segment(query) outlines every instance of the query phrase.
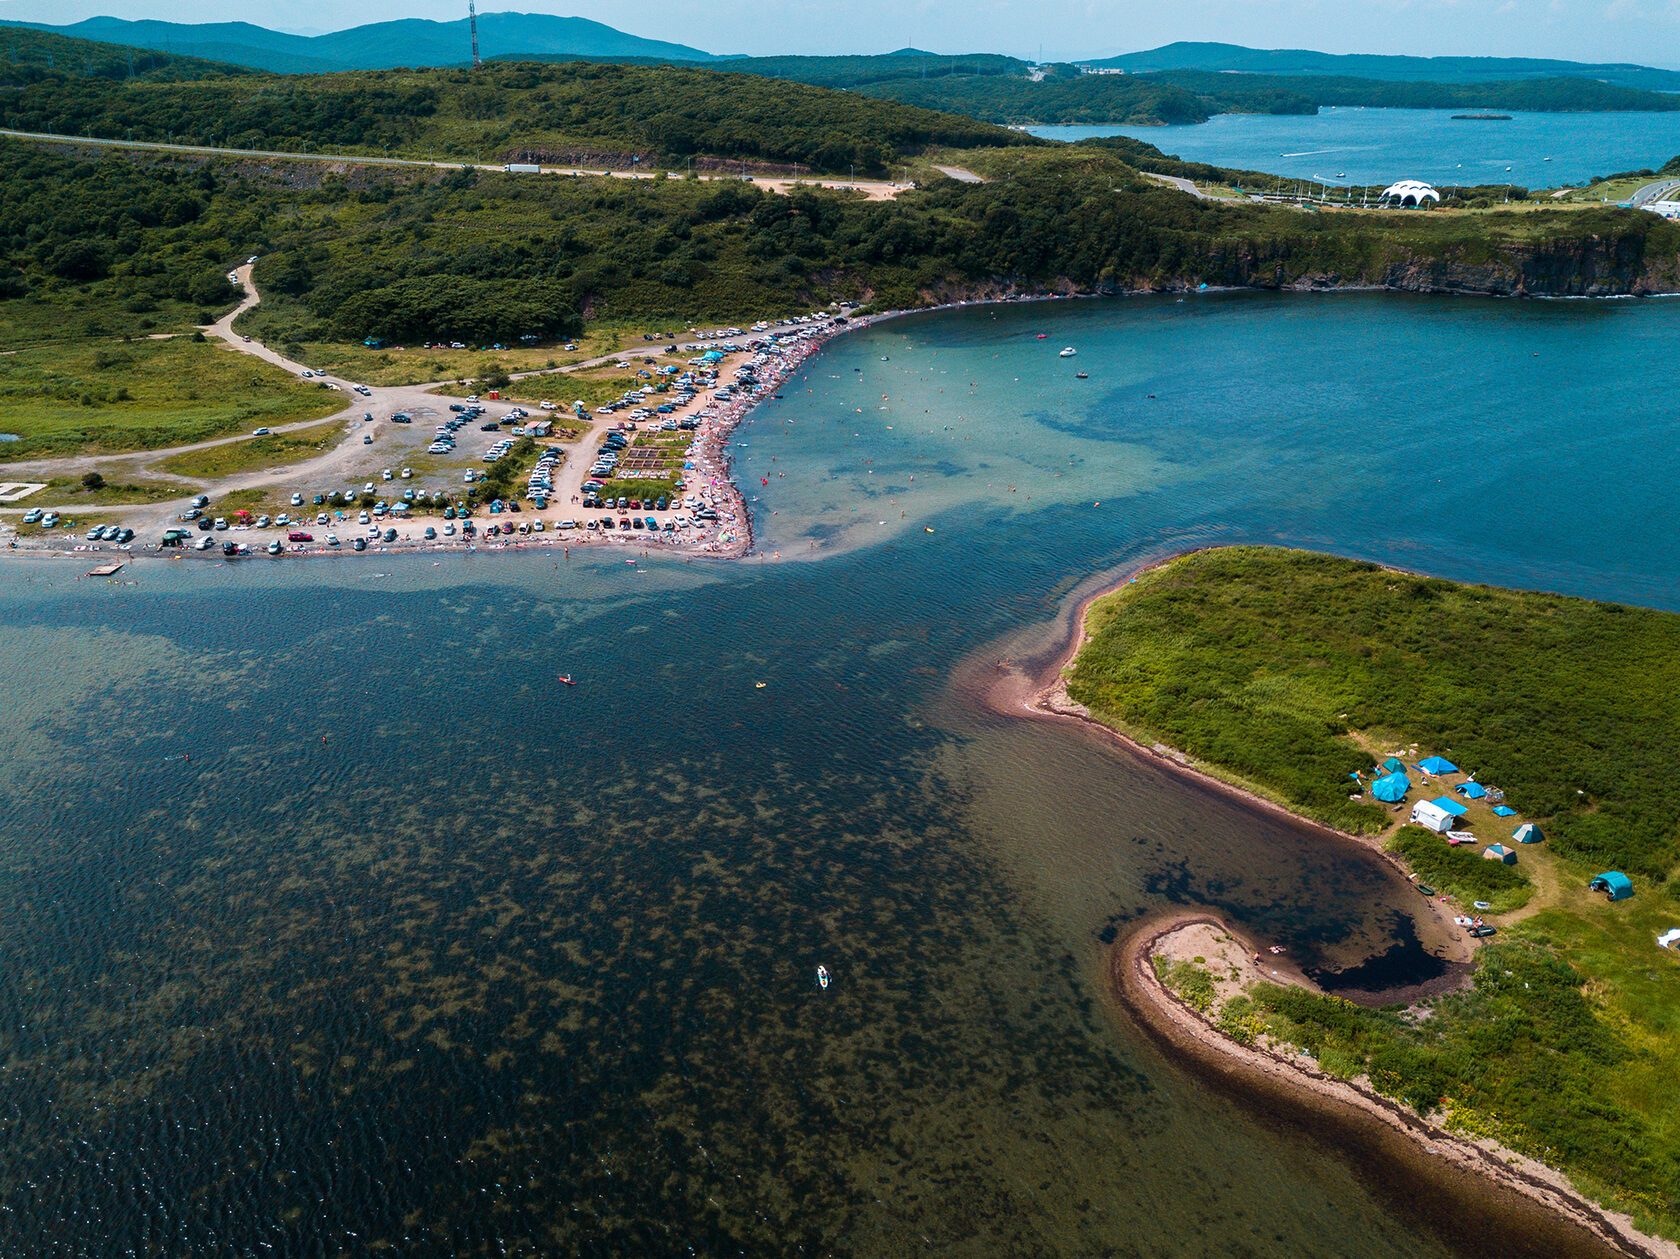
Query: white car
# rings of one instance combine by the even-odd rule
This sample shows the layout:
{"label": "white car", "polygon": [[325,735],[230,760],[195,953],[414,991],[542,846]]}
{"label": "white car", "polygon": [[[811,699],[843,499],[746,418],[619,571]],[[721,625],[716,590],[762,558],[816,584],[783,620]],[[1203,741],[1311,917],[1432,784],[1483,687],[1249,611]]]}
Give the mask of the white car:
{"label": "white car", "polygon": [[302,493],[294,492],[290,500],[292,506],[301,506],[303,503]]}
{"label": "white car", "polygon": [[471,484],[475,482],[476,478],[473,470],[469,469],[464,473],[463,482],[467,484]]}
{"label": "white car", "polygon": [[370,481],[364,485],[364,491],[362,492],[370,494],[374,492],[374,483]]}
{"label": "white car", "polygon": [[205,534],[196,545],[196,549],[202,551],[208,550],[217,544],[215,540],[210,534]]}
{"label": "white car", "polygon": [[405,467],[401,469],[400,476],[403,479],[411,479],[413,475],[412,470],[409,468]]}
{"label": "white car", "polygon": [[389,468],[382,469],[382,479],[385,481],[391,481],[393,478],[393,471]]}

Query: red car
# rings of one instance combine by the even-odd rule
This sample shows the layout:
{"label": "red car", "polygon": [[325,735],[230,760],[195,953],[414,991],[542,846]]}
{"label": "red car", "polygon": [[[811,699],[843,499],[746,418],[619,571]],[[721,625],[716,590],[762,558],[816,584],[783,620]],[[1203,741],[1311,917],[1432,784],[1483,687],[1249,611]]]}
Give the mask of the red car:
{"label": "red car", "polygon": [[288,541],[293,542],[310,542],[314,541],[312,533],[295,531],[288,534]]}

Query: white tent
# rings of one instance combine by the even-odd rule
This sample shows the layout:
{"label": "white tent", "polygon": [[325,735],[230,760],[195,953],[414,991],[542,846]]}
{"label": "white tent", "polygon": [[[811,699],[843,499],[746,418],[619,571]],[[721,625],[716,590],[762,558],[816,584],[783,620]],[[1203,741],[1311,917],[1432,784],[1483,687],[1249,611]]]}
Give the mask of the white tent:
{"label": "white tent", "polygon": [[1438,203],[1442,199],[1436,189],[1424,182],[1415,180],[1402,180],[1387,187],[1380,196],[1383,201],[1391,201],[1402,207],[1421,207],[1426,200],[1432,200]]}

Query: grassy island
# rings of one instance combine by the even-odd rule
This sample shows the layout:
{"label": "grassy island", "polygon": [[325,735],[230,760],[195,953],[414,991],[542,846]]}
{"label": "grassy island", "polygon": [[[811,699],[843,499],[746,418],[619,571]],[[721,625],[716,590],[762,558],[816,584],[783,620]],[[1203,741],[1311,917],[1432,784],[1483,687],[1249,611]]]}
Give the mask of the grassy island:
{"label": "grassy island", "polygon": [[[1488,901],[1500,934],[1480,950],[1471,987],[1411,1010],[1367,1010],[1309,992],[1257,984],[1216,1013],[1221,1026],[1240,1038],[1263,1034],[1310,1051],[1322,1065],[1471,1133],[1489,1135],[1565,1171],[1584,1192],[1633,1215],[1644,1230],[1680,1236],[1680,1102],[1670,1084],[1680,1066],[1680,954],[1657,947],[1657,936],[1680,924],[1680,787],[1671,772],[1680,738],[1680,616],[1628,606],[1453,583],[1334,557],[1261,547],[1197,552],[1150,571],[1092,605],[1067,692],[1100,720],[1143,742],[1172,744],[1204,768],[1315,819],[1374,837],[1440,890]],[[1477,800],[1466,820],[1478,842],[1454,849],[1438,835],[1404,824],[1411,801],[1453,794],[1465,773],[1421,781],[1417,760],[1439,754],[1503,793],[1504,817]],[[1398,813],[1372,799],[1353,778],[1398,751],[1416,785]],[[1481,850],[1527,821],[1541,825],[1547,842],[1520,847],[1515,868],[1481,858]],[[1607,868],[1632,876],[1634,897],[1611,904],[1586,884]]]}

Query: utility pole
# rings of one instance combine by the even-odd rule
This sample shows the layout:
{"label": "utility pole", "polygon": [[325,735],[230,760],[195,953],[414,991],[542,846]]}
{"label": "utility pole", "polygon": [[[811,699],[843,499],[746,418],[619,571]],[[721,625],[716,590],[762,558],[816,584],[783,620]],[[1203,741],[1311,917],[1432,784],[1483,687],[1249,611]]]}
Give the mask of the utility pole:
{"label": "utility pole", "polygon": [[476,22],[476,0],[469,0],[469,20],[471,39],[472,66],[475,70],[480,67],[481,63]]}

